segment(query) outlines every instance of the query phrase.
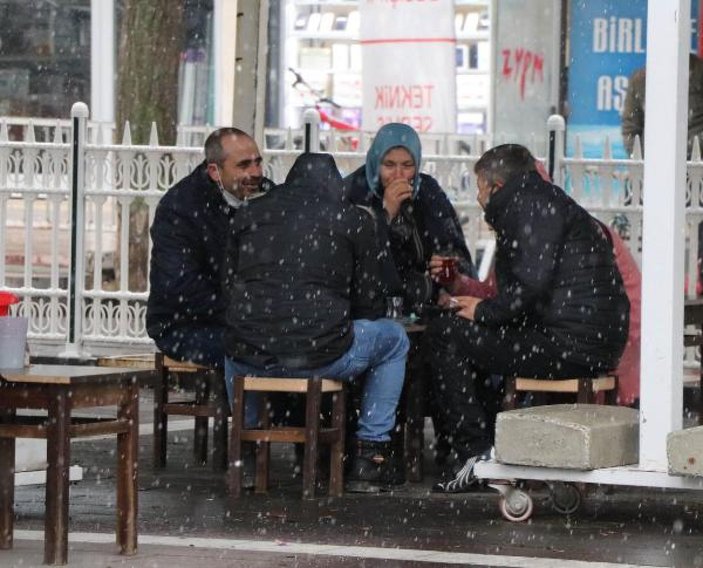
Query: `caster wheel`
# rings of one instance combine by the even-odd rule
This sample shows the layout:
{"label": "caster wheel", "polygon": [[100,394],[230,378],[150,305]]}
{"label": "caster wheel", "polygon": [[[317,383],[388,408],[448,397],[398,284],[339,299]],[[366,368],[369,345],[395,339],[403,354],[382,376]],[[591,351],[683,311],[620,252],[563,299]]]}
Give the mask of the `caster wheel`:
{"label": "caster wheel", "polygon": [[557,483],[549,487],[553,507],[558,513],[568,515],[575,513],[581,505],[581,494],[577,487],[569,483]]}
{"label": "caster wheel", "polygon": [[517,489],[511,489],[501,496],[499,503],[499,508],[502,515],[505,519],[514,522],[521,522],[530,518],[533,512],[533,502],[531,497],[524,491]]}

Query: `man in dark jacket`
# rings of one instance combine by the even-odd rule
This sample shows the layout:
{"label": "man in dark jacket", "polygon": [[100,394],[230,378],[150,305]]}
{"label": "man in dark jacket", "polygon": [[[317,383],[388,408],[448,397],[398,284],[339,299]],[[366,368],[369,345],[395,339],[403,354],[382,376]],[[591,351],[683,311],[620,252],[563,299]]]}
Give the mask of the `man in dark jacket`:
{"label": "man in dark jacket", "polygon": [[385,301],[380,283],[377,245],[373,222],[368,213],[340,200],[342,181],[332,157],[325,154],[303,154],[294,164],[284,183],[263,196],[249,201],[238,213],[227,249],[225,290],[228,297],[226,316],[228,327],[225,338],[227,356],[225,372],[230,390],[234,375],[313,376],[350,380],[366,372],[363,399],[351,469],[347,476],[347,491],[377,491],[395,483],[389,441],[402,388],[409,342],[402,325],[383,318]]}
{"label": "man in dark jacket", "polygon": [[237,128],[223,128],[213,132],[205,141],[205,162],[167,191],[158,204],[151,229],[152,247],[150,278],[150,293],[147,306],[147,331],[161,351],[174,359],[205,364],[222,369],[224,363],[223,333],[225,329],[224,310],[226,305],[221,292],[221,270],[227,236],[236,212],[247,197],[268,189],[273,184],[262,176],[262,158],[254,139]]}
{"label": "man in dark jacket", "polygon": [[375,211],[379,236],[384,248],[383,274],[386,285],[394,294],[403,296],[409,309],[429,303],[436,294],[438,286],[433,284],[427,273],[428,262],[432,254],[458,257],[460,271],[471,276],[475,275],[470,253],[465,243],[463,232],[455,211],[447,196],[433,177],[421,172],[421,142],[415,130],[407,124],[391,123],[383,126],[377,133],[369,150],[364,164],[345,179],[345,195],[353,204],[370,207]]}
{"label": "man in dark jacket", "polygon": [[616,367],[628,335],[629,303],[613,256],[613,245],[602,225],[559,188],[544,180],[535,169],[535,160],[527,149],[519,145],[507,144],[488,150],[475,165],[479,201],[485,212],[485,219],[496,232],[496,258],[497,296],[484,300],[469,296],[453,298],[458,313],[441,316],[429,326],[433,367],[440,406],[447,413],[447,423],[452,429],[452,440],[455,462],[445,479],[435,486],[437,491],[455,492],[464,490],[474,482],[473,465],[492,447],[493,427],[490,414],[490,391],[483,383],[491,374],[546,378],[593,377]]}

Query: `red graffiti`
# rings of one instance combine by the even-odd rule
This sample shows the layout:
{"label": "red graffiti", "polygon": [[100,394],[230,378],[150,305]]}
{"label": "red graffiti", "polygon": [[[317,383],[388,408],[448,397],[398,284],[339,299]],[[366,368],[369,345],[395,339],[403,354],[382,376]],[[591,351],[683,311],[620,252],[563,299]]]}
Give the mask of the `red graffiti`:
{"label": "red graffiti", "polygon": [[507,80],[511,79],[518,83],[519,87],[520,98],[524,101],[527,82],[534,83],[544,81],[544,55],[536,53],[524,48],[519,48],[509,49],[502,49],[503,63],[501,73],[503,77]]}

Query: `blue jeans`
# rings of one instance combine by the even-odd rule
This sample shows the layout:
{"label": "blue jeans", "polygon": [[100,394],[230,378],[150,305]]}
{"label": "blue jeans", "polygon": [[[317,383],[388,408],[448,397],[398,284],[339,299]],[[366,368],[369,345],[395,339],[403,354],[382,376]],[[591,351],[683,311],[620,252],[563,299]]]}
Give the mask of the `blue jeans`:
{"label": "blue jeans", "polygon": [[[285,367],[258,368],[228,357],[225,361],[225,379],[230,401],[233,396],[233,376],[252,375],[264,375],[283,377],[320,377],[345,381],[351,381],[365,372],[366,376],[361,404],[361,414],[358,421],[357,439],[372,441],[390,441],[390,433],[394,427],[396,410],[403,386],[409,341],[402,325],[387,319],[374,320],[357,320],[353,322],[354,339],[348,351],[336,360],[318,369],[293,369]],[[257,416],[252,412],[256,407],[247,399],[245,407],[245,425],[250,428],[257,422]]]}

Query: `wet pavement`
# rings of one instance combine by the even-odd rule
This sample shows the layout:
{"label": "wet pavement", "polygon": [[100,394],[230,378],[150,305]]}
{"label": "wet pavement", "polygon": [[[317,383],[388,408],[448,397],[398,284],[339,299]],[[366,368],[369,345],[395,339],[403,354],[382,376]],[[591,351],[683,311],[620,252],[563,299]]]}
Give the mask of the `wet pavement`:
{"label": "wet pavement", "polygon": [[[192,421],[179,422],[184,429],[176,430],[171,419],[167,467],[158,473],[152,470],[149,396],[142,401],[142,430],[146,433],[140,437],[139,552],[135,557],[118,556],[114,543],[115,511],[115,443],[111,440],[75,440],[72,444],[72,462],[84,467],[84,480],[71,485],[69,566],[110,567],[252,566],[479,566],[549,567],[642,566],[703,567],[703,492],[587,486],[581,508],[568,518],[552,510],[547,491],[537,483],[530,487],[536,510],[528,523],[512,523],[501,519],[497,494],[488,488],[461,495],[437,495],[430,492],[435,467],[427,450],[425,482],[409,485],[390,495],[348,495],[330,500],[321,490],[316,501],[302,501],[302,481],[296,474],[294,451],[290,445],[273,445],[270,489],[268,495],[245,494],[233,510],[228,510],[224,474],[192,462]],[[43,538],[44,486],[17,487],[15,499],[15,549],[0,552],[0,567],[41,566]]]}

